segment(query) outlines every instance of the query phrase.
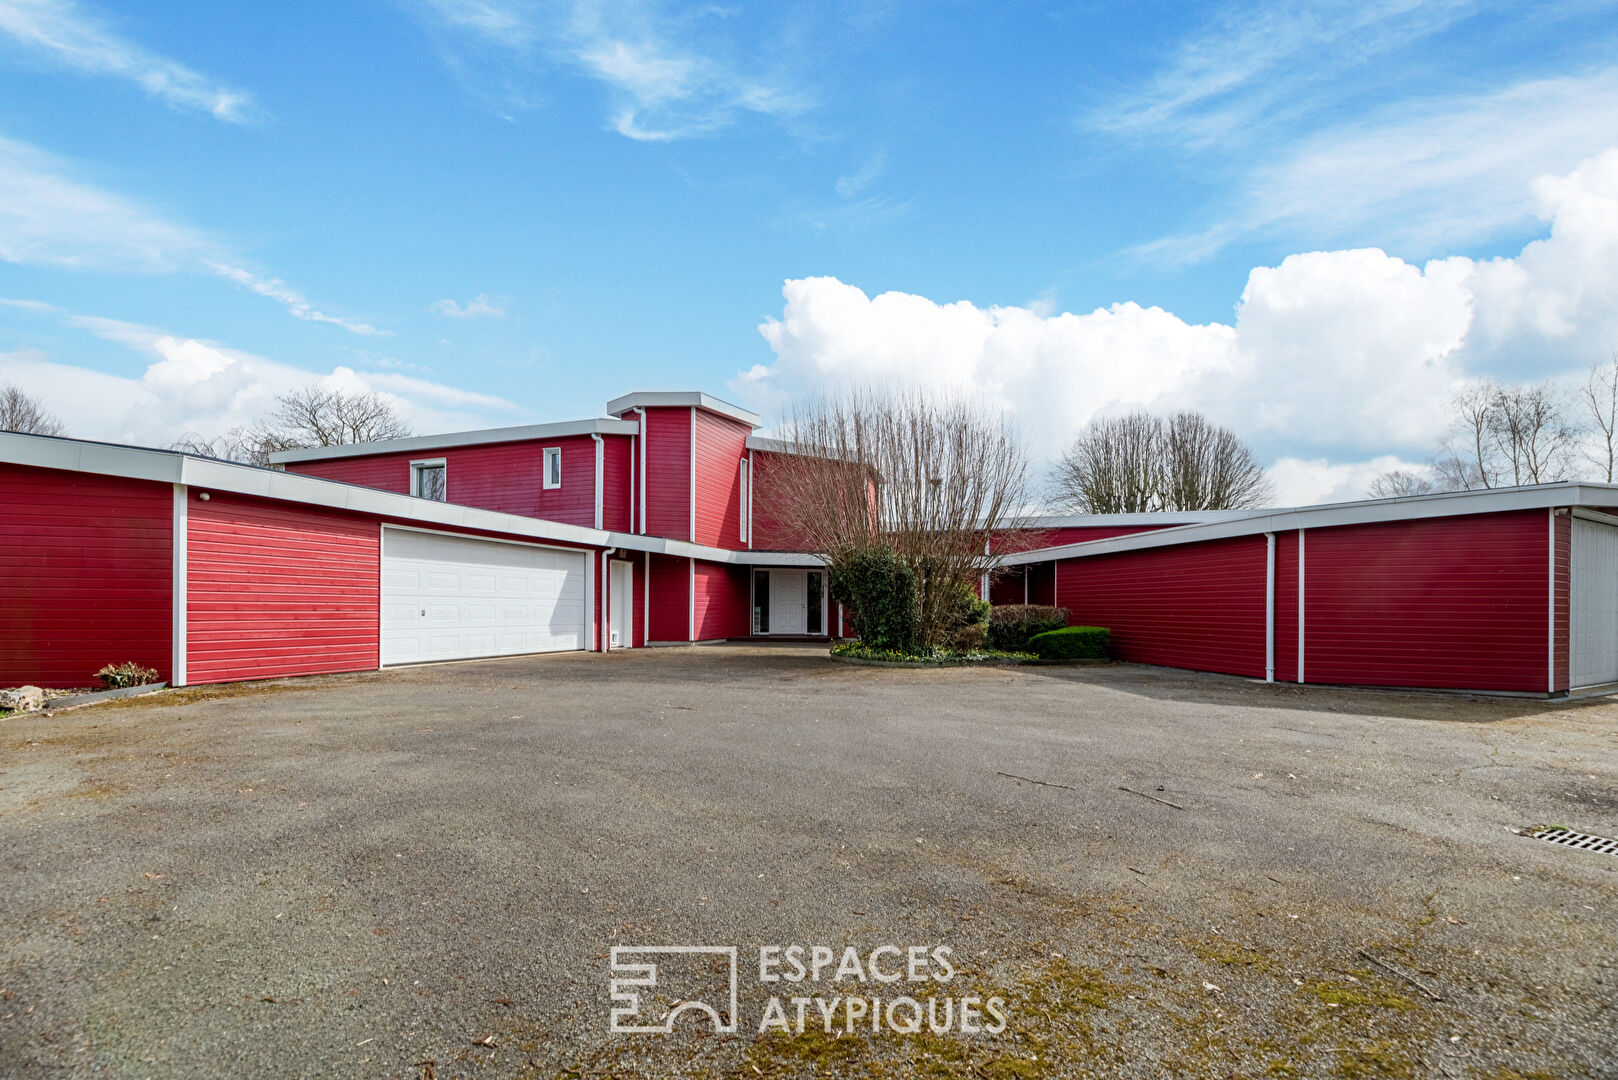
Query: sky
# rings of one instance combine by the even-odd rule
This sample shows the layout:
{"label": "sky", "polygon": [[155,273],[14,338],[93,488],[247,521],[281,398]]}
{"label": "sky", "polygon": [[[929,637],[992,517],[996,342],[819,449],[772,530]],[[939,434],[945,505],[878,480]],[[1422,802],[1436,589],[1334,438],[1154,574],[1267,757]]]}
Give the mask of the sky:
{"label": "sky", "polygon": [[1422,464],[1445,432],[1448,401],[1469,379],[1550,379],[1570,387],[1618,346],[1618,3],[1490,0],[939,2],[816,0],[783,4],[660,3],[655,0],[371,0],[243,5],[95,0],[0,0],[0,377],[42,398],[76,436],[161,446],[187,432],[210,436],[263,415],[278,394],[313,381],[391,395],[416,429],[429,432],[600,416],[608,399],[634,390],[701,389],[775,417],[800,397],[872,380],[966,392],[1011,410],[1040,463],[1050,462],[1090,418],[1133,408],[1197,408],[1246,437],[1269,468],[1282,504],[1359,497],[1379,472]]}

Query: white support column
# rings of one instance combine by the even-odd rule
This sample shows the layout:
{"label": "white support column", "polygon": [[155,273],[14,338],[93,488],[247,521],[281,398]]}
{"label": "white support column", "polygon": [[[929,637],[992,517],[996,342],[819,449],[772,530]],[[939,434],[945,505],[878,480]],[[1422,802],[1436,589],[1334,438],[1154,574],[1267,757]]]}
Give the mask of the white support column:
{"label": "white support column", "polygon": [[1276,538],[1274,532],[1266,532],[1267,551],[1266,600],[1266,643],[1265,676],[1266,682],[1274,682],[1275,613]]}
{"label": "white support column", "polygon": [[173,485],[172,522],[172,564],[171,657],[170,686],[187,686],[188,612],[187,581],[188,573],[188,486],[177,483]]}
{"label": "white support column", "polygon": [[594,443],[594,528],[600,531],[603,527],[604,513],[604,440],[600,434],[592,432],[591,437]]}
{"label": "white support column", "polygon": [[1305,529],[1299,529],[1297,533],[1298,551],[1298,594],[1297,631],[1298,635],[1297,648],[1297,681],[1301,686],[1305,681],[1305,613],[1306,609],[1305,566]]}

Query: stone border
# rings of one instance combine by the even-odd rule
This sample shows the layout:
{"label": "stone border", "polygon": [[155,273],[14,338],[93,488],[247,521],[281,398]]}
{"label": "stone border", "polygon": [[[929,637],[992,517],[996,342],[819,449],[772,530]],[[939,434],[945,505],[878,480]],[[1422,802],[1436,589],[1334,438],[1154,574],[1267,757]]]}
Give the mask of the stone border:
{"label": "stone border", "polygon": [[102,701],[135,696],[167,689],[170,685],[164,681],[160,682],[46,699],[45,703],[38,709],[26,713],[22,712],[12,713],[13,717],[28,715],[58,709],[96,703]]}

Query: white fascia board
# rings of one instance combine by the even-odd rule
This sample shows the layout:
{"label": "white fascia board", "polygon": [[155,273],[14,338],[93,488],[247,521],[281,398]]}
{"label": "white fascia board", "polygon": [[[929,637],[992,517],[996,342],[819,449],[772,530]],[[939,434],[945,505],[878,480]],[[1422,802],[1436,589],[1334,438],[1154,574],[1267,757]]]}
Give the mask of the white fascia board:
{"label": "white fascia board", "polygon": [[607,403],[607,413],[617,417],[625,412],[638,408],[661,407],[695,407],[740,421],[754,428],[762,424],[760,415],[702,392],[688,391],[640,391],[621,396]]}
{"label": "white fascia board", "polygon": [[717,548],[654,536],[614,532],[431,500],[310,476],[162,450],[97,443],[54,437],[0,433],[0,462],[189,486],[194,491],[217,491],[374,515],[429,526],[448,526],[593,547],[652,552],[723,563],[746,564],[752,561],[752,552]]}
{"label": "white fascia board", "polygon": [[269,459],[276,464],[282,464],[407,452],[430,451],[455,447],[538,440],[578,435],[603,434],[634,435],[639,427],[632,421],[604,418],[582,420],[429,435],[357,444],[289,450],[272,454]]}
{"label": "white fascia board", "polygon": [[1618,485],[1565,483],[1376,500],[1254,512],[1235,519],[1161,529],[1119,537],[1075,543],[1013,554],[1000,559],[1001,565],[1014,565],[1096,555],[1274,532],[1403,521],[1579,505],[1618,505]]}

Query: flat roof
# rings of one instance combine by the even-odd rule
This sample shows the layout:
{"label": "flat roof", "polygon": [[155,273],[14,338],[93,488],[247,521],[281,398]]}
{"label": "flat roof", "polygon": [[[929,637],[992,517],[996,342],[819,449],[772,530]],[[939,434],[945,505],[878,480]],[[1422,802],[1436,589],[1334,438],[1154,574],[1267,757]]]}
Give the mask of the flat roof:
{"label": "flat roof", "polygon": [[615,398],[607,403],[607,413],[617,416],[635,408],[666,407],[696,407],[737,420],[754,428],[760,426],[762,422],[759,415],[739,406],[722,400],[702,392],[692,391],[638,391]]}
{"label": "flat roof", "polygon": [[418,436],[364,443],[288,450],[269,455],[273,463],[282,464],[384,454],[427,451],[465,446],[492,444],[592,434],[634,435],[639,431],[638,422],[607,418],[592,419]]}

